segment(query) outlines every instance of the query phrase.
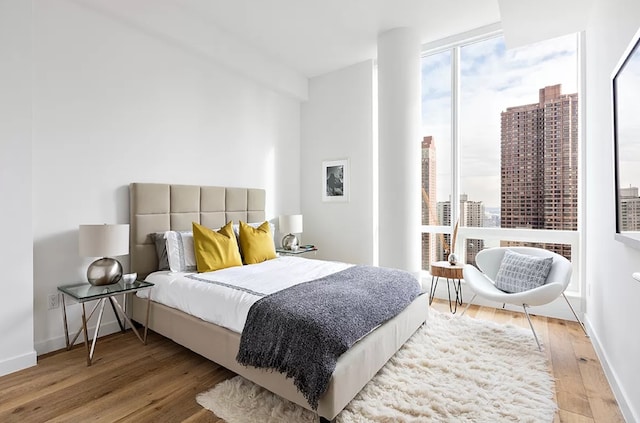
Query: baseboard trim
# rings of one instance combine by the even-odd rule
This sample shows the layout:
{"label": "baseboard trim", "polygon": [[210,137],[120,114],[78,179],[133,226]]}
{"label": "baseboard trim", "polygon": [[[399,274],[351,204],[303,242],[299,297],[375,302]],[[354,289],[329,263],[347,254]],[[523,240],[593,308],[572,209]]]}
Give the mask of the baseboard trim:
{"label": "baseboard trim", "polygon": [[[56,337],[39,342],[35,344],[35,350],[39,356],[40,355],[60,350],[66,348],[66,343],[64,335]],[[99,338],[120,331],[119,324],[115,320],[111,322],[104,322],[100,328]],[[82,334],[80,334],[77,339],[75,345],[83,343],[84,339]],[[91,338],[95,330],[95,325],[87,328]],[[78,330],[74,325],[74,328],[70,328],[70,339],[76,334],[71,330]]]}
{"label": "baseboard trim", "polygon": [[628,397],[622,387],[618,382],[619,380],[614,369],[609,366],[608,356],[603,348],[598,336],[591,323],[588,314],[584,317],[584,322],[590,336],[590,340],[599,359],[608,382],[612,390],[625,421],[630,422],[640,422],[640,417],[630,406],[631,402],[627,400]]}
{"label": "baseboard trim", "polygon": [[0,361],[0,376],[2,376],[37,365],[37,358],[36,351],[34,350],[21,355],[9,358],[5,360]]}

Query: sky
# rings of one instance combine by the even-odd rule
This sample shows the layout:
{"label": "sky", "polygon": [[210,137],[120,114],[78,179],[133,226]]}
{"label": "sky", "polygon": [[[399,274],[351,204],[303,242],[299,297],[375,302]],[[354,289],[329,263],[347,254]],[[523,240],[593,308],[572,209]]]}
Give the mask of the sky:
{"label": "sky", "polygon": [[[562,94],[577,93],[577,36],[574,34],[519,48],[506,50],[503,37],[492,38],[460,47],[460,142],[461,160],[460,164],[461,180],[460,193],[467,194],[470,201],[483,201],[486,207],[500,207],[500,113],[510,107],[538,103],[539,88],[562,83]],[[437,201],[447,201],[451,192],[451,50],[424,57],[422,61],[422,136],[432,135],[436,148],[437,190],[436,195]]]}

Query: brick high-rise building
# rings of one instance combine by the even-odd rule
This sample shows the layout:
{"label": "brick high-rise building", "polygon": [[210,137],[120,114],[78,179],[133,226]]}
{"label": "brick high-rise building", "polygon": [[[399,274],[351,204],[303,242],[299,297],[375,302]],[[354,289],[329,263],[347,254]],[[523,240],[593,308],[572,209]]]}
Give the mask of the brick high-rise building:
{"label": "brick high-rise building", "polygon": [[[422,225],[438,225],[436,213],[436,157],[435,144],[432,136],[424,136],[422,143],[422,187],[427,195],[423,197],[422,206]],[[436,252],[436,237],[423,232],[422,237],[422,269],[429,269],[430,262],[434,260]]]}
{"label": "brick high-rise building", "polygon": [[436,216],[430,216],[430,211],[434,212],[436,208],[436,157],[435,144],[432,136],[424,136],[422,143],[422,187],[425,191],[429,199],[429,205],[423,200],[422,207],[422,225],[436,224],[435,222]]}
{"label": "brick high-rise building", "polygon": [[[577,171],[578,149],[578,94],[561,94],[561,84],[539,89],[539,103],[512,107],[501,113],[501,228],[525,228],[555,230],[577,230],[578,175]],[[543,245],[548,248],[566,256],[570,257],[570,245]]]}
{"label": "brick high-rise building", "polygon": [[[443,201],[437,203],[437,212],[438,220],[442,225],[447,226],[451,225],[451,221],[452,209],[451,201]],[[438,240],[437,245],[437,252],[434,258],[438,261],[442,261],[448,259],[447,255],[451,241],[451,235],[447,234],[442,234]],[[446,244],[446,246],[442,244]]]}

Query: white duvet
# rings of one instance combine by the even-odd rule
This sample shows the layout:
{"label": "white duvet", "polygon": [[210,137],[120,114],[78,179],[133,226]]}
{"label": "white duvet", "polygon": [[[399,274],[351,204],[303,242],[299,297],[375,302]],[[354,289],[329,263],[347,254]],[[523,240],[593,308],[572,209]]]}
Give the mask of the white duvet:
{"label": "white duvet", "polygon": [[204,273],[188,273],[163,271],[155,272],[147,276],[146,280],[156,285],[150,290],[141,290],[136,294],[144,299],[151,293],[152,300],[229,329],[238,333],[242,332],[250,306],[264,296],[301,283],[311,281],[351,267],[350,264],[286,256],[266,261],[262,263],[235,267]]}

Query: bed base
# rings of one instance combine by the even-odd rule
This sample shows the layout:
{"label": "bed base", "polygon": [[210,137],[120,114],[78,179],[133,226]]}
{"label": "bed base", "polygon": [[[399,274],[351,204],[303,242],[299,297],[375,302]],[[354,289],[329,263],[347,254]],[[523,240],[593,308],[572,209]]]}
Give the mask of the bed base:
{"label": "bed base", "polygon": [[[357,394],[364,386],[426,320],[428,316],[428,295],[424,294],[416,299],[400,314],[377,328],[359,341],[339,358],[327,390],[319,400],[317,414],[322,422],[332,421],[337,415]],[[283,374],[253,367],[240,365],[235,359],[240,344],[240,335],[227,329],[192,316],[173,308],[151,301],[149,320],[149,329],[161,334],[278,395],[307,409],[312,410],[307,401],[294,385],[292,379],[287,379]],[[145,322],[147,300],[134,296],[132,300],[132,318],[138,322]]]}

